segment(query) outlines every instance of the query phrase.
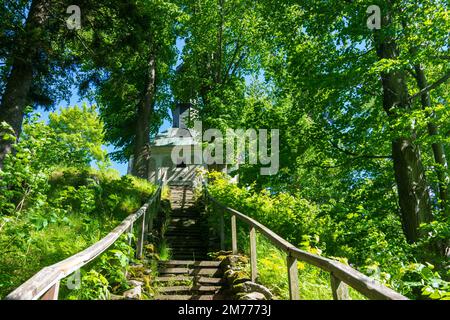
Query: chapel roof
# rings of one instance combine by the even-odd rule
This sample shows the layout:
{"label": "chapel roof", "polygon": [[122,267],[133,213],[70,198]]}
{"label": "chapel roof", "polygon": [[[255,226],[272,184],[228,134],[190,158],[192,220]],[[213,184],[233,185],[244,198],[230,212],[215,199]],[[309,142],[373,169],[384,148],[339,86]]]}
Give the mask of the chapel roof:
{"label": "chapel roof", "polygon": [[199,135],[195,130],[191,129],[181,128],[170,128],[165,131],[158,134],[151,143],[151,146],[157,147],[170,146],[193,145],[199,144],[198,143],[195,138]]}

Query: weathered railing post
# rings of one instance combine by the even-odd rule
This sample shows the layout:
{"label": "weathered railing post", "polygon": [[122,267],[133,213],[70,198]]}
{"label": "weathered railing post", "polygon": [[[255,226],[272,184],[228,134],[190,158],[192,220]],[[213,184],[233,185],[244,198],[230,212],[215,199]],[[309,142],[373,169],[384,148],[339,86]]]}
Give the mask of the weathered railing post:
{"label": "weathered railing post", "polygon": [[330,273],[330,279],[333,297],[334,300],[351,300],[350,295],[349,297],[348,287],[346,284],[336,277],[335,277],[333,273]]}
{"label": "weathered railing post", "polygon": [[148,220],[146,233],[148,234],[152,232],[153,228],[153,221],[156,214],[157,206],[157,198],[155,198],[151,205],[147,210]]}
{"label": "weathered railing post", "polygon": [[159,210],[161,205],[162,191],[162,184],[161,187],[159,189],[158,199],[157,208],[157,213]]}
{"label": "weathered railing post", "polygon": [[207,192],[207,188],[205,184],[203,184],[203,195],[205,207],[206,212],[208,209],[208,203],[209,201]]}
{"label": "weathered railing post", "polygon": [[289,288],[290,300],[299,300],[299,289],[298,274],[297,259],[288,254],[287,259],[288,276]]}
{"label": "weathered railing post", "polygon": [[57,281],[43,296],[42,294],[41,300],[58,300],[59,289],[60,285],[60,281]]}
{"label": "weathered railing post", "polygon": [[134,223],[131,223],[128,229],[128,233],[131,233],[131,235],[129,235],[128,244],[130,247],[132,243],[132,238]]}
{"label": "weathered railing post", "polygon": [[138,228],[137,248],[136,249],[136,257],[137,259],[141,259],[142,258],[143,250],[145,235],[146,213],[146,209],[145,209],[141,217],[141,221]]}
{"label": "weathered railing post", "polygon": [[237,242],[237,234],[236,219],[236,215],[234,214],[232,214],[231,219],[231,226],[232,244],[232,252],[233,254],[237,254],[238,253]]}
{"label": "weathered railing post", "polygon": [[251,279],[254,283],[256,281],[258,274],[257,265],[257,261],[256,240],[256,231],[254,226],[250,226],[250,254],[251,260],[250,258],[251,266]]}
{"label": "weathered railing post", "polygon": [[219,210],[221,211],[219,219],[220,219],[219,225],[220,229],[219,231],[220,235],[220,246],[221,250],[225,250],[225,239],[224,222],[224,209]]}

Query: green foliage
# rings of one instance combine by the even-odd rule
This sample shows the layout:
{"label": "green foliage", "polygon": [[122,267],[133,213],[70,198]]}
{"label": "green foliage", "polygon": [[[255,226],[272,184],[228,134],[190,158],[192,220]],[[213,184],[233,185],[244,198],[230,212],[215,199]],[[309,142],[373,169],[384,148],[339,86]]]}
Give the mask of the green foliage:
{"label": "green foliage", "polygon": [[50,187],[49,194],[49,200],[53,205],[63,207],[73,212],[83,212],[88,214],[97,212],[101,212],[103,215],[112,216],[119,218],[123,218],[137,210],[142,204],[142,199],[148,199],[155,190],[155,186],[151,185],[147,181],[131,176],[125,176],[119,177],[117,174],[110,171],[98,171],[91,169],[63,168],[52,173],[49,178]]}
{"label": "green foliage", "polygon": [[[146,144],[167,115],[173,100],[193,103],[205,128],[280,128],[280,170],[276,176],[262,176],[259,172],[260,165],[242,164],[237,171],[242,186],[230,185],[218,176],[211,188],[220,200],[252,216],[300,247],[310,251],[344,259],[369,275],[412,297],[439,299],[448,298],[448,250],[450,235],[448,188],[449,177],[448,168],[450,133],[448,38],[450,23],[447,1],[411,0],[388,1],[292,0],[278,1],[218,0],[96,1],[83,2],[83,28],[76,31],[66,29],[64,3],[45,6],[42,25],[27,23],[25,18],[31,11],[29,1],[6,0],[0,15],[0,93],[4,104],[7,90],[31,107],[10,103],[19,123],[23,110],[42,106],[49,107],[66,96],[76,79],[80,85],[80,94],[97,98],[102,119],[98,118],[94,107],[68,108],[50,116],[49,125],[38,121],[35,114],[27,115],[19,141],[6,159],[0,172],[0,291],[1,295],[40,267],[78,250],[99,238],[117,220],[132,212],[155,190],[144,181],[118,175],[107,168],[109,161],[101,147],[104,139],[119,149],[111,157],[125,162],[133,152],[136,140]],[[414,244],[407,243],[404,231],[416,213],[405,215],[404,201],[399,209],[399,198],[407,199],[422,183],[431,201],[420,201],[419,216],[427,215],[426,223],[420,226],[421,239]],[[417,151],[411,165],[393,161],[392,142],[399,137],[407,137]],[[109,283],[115,276],[89,272],[83,275],[97,289],[83,297],[106,297]],[[367,28],[367,6],[379,4],[384,20],[380,31]],[[264,249],[270,259],[265,261],[268,278],[282,288],[272,263],[280,264],[283,259]],[[11,70],[30,69],[31,84],[29,89],[22,89],[26,76],[10,81]],[[5,121],[0,126],[3,142],[15,141],[14,132]],[[398,180],[399,166],[405,173],[415,168],[419,173]],[[317,285],[322,286],[323,278],[306,267],[305,278],[317,276]],[[183,62],[177,70],[177,43],[185,43],[179,57]],[[144,118],[139,111],[144,101],[149,109]],[[405,90],[392,93],[392,82]],[[416,95],[429,84],[428,94]],[[163,257],[170,256],[163,244],[161,249]],[[94,161],[101,170],[96,171],[89,167]],[[3,108],[2,117],[14,112]],[[436,159],[437,149],[442,150],[441,160]],[[406,186],[407,192],[398,192],[400,186]]]}
{"label": "green foliage", "polygon": [[[0,211],[0,297],[4,297],[9,292],[44,267],[62,260],[86,248],[99,240],[128,215],[136,211],[155,191],[156,187],[148,182],[131,176],[120,177],[115,170],[104,168],[96,171],[88,166],[92,160],[107,161],[101,147],[103,130],[94,108],[79,108],[75,107],[62,111],[60,115],[50,114],[50,123],[47,125],[36,120],[36,116],[32,116],[27,120],[21,140],[14,146],[16,154],[9,154],[0,175],[0,200],[2,204]],[[101,257],[98,271],[114,286],[123,283],[123,267],[131,253],[124,245],[117,244],[115,250],[107,255]],[[104,279],[88,272],[86,282],[95,281],[95,291],[103,292]],[[72,121],[76,122],[76,127],[72,126]]]}
{"label": "green foliage", "polygon": [[87,272],[82,271],[81,283],[81,287],[70,294],[67,297],[68,300],[108,300],[110,297],[109,286],[108,288],[109,283],[107,279],[101,274],[94,270],[91,270]]}
{"label": "green foliage", "polygon": [[[244,188],[232,183],[221,173],[214,172],[209,174],[208,190],[219,201],[246,214],[260,222],[298,247],[309,252],[330,257],[349,264],[362,272],[412,298],[446,299],[448,295],[449,282],[445,280],[449,276],[440,270],[430,271],[435,267],[429,263],[425,266],[416,262],[417,246],[424,248],[426,244],[410,245],[397,235],[402,233],[399,218],[391,215],[373,215],[360,204],[355,212],[345,213],[334,210],[327,204],[320,206],[297,196],[281,192],[270,194],[270,190],[255,191],[251,188]],[[272,289],[279,298],[288,298],[285,256],[266,242],[259,239],[258,249],[260,281]],[[330,291],[328,275],[316,268],[300,262],[299,271],[304,288],[304,298],[327,299]],[[248,252],[247,235],[242,226],[238,230],[239,243],[244,245],[243,249]],[[217,218],[213,214],[209,219],[217,226]],[[363,298],[360,294],[351,291],[353,298]],[[438,234],[442,234],[439,228]]]}
{"label": "green foliage", "polygon": [[[279,193],[272,196],[268,190],[256,192],[250,189],[240,188],[236,185],[231,183],[220,174],[215,172],[209,175],[213,182],[208,187],[213,196],[227,204],[231,207],[243,212],[265,225],[278,234],[283,234],[286,239],[295,244],[304,246],[311,244],[313,246],[317,244],[319,240],[318,236],[322,234],[324,230],[328,228],[330,221],[329,217],[319,215],[319,207],[311,203],[304,199],[298,198],[286,193]],[[304,240],[309,238],[311,242]]]}
{"label": "green foliage", "polygon": [[[98,165],[105,165],[106,157],[106,151],[102,149],[102,144],[104,140],[104,134],[103,123],[99,118],[96,111],[96,106],[88,106],[84,103],[80,109],[78,106],[66,108],[61,108],[58,113],[50,113],[48,126],[51,130],[55,138],[50,144],[46,146],[46,151],[58,151],[58,162],[67,166],[88,166],[92,161],[96,161]],[[61,149],[66,151],[61,153]],[[62,146],[58,147],[59,142]]]}
{"label": "green foliage", "polygon": [[133,259],[134,253],[134,249],[128,245],[127,238],[122,236],[112,247],[92,263],[82,269],[79,287],[72,290],[65,289],[61,298],[71,300],[106,300],[110,299],[112,293],[121,293],[129,288],[125,274],[128,270],[129,264]]}
{"label": "green foliage", "polygon": [[159,257],[161,261],[166,261],[170,260],[172,254],[172,250],[169,246],[166,239],[161,239],[163,240],[159,243],[159,247],[158,249],[159,253]]}
{"label": "green foliage", "polygon": [[14,145],[14,154],[9,154],[5,161],[3,169],[0,173],[0,190],[0,201],[7,205],[0,207],[0,215],[10,215],[21,210],[28,203],[42,203],[44,195],[47,191],[48,187],[47,179],[49,174],[59,166],[74,166],[78,168],[88,168],[92,160],[96,160],[99,164],[106,162],[106,153],[102,150],[103,130],[102,124],[98,117],[94,107],[89,107],[85,105],[81,108],[74,106],[61,111],[60,115],[51,112],[49,124],[38,121],[38,114],[32,114],[26,119],[19,143]]}
{"label": "green foliage", "polygon": [[[67,52],[67,44],[77,38],[75,33],[67,28],[65,21],[67,17],[66,11],[68,4],[63,2],[53,3],[48,7],[44,7],[43,13],[36,12],[41,15],[42,24],[36,23],[37,20],[41,21],[36,16],[27,18],[32,10],[31,1],[1,0],[2,9],[0,13],[0,41],[1,45],[0,54],[0,92],[2,96],[10,79],[11,69],[30,64],[33,71],[30,92],[20,92],[26,95],[25,102],[34,108],[40,106],[47,108],[54,107],[57,102],[65,99],[69,100],[71,93],[71,87],[75,81],[74,73],[77,61],[77,54]],[[24,84],[20,83],[9,83],[12,89],[17,93]],[[83,1],[83,11],[92,7],[92,3]],[[23,110],[27,105],[13,105],[18,110]],[[22,60],[16,58],[19,54]],[[35,8],[40,4],[34,3]],[[22,77],[18,80],[26,81]]]}
{"label": "green foliage", "polygon": [[[0,282],[0,296],[5,294],[43,267],[57,262],[84,249],[94,243],[111,230],[124,218],[138,209],[154,192],[155,187],[136,178],[127,176],[110,180],[103,179],[106,175],[92,171],[91,175],[101,179],[96,183],[86,183],[81,172],[77,179],[73,174],[79,170],[75,168],[68,168],[71,178],[66,181],[59,180],[52,177],[51,184],[47,189],[50,193],[42,195],[42,203],[28,205],[19,216],[14,216],[4,220],[3,229],[0,234],[0,243],[2,247],[0,261],[0,267],[3,278]],[[126,261],[125,256],[116,250],[112,255],[99,258],[104,264],[100,270],[112,284],[116,285],[121,279],[119,274],[113,274],[113,270],[121,270],[123,265]],[[70,185],[68,180],[75,184]],[[126,200],[123,204],[121,198]]]}
{"label": "green foliage", "polygon": [[440,274],[434,270],[434,266],[430,264],[412,263],[407,266],[399,270],[402,277],[402,284],[403,288],[413,295],[421,295],[430,299],[445,300],[450,300],[450,283],[442,279]]}

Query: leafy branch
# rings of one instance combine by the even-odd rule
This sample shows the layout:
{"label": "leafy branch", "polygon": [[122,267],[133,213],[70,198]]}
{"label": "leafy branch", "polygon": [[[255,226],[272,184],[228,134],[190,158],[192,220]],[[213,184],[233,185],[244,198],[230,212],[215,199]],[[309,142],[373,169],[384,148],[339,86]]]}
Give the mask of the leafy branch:
{"label": "leafy branch", "polygon": [[415,99],[432,90],[436,88],[447,81],[449,78],[450,80],[450,72],[449,72],[446,74],[438,80],[431,84],[427,86],[421,90],[417,93],[413,95],[409,98],[409,101],[413,101]]}

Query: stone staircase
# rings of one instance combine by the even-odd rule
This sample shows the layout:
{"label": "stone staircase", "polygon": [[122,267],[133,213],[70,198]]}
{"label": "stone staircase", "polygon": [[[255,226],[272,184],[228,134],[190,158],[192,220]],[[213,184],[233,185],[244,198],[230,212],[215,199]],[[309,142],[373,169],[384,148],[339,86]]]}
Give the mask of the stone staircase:
{"label": "stone staircase", "polygon": [[220,262],[212,261],[204,261],[173,260],[169,261],[161,262],[159,272],[160,276],[156,280],[159,284],[159,296],[156,297],[157,300],[219,300],[224,298],[221,294],[223,286],[222,272],[219,266]]}
{"label": "stone staircase", "polygon": [[193,190],[189,187],[180,186],[176,187],[171,187],[171,194],[170,199],[172,212],[168,229],[165,235],[169,246],[172,250],[172,260],[159,262],[159,276],[156,280],[159,286],[159,295],[155,298],[158,300],[208,300],[225,299],[221,294],[223,283],[220,262],[214,261],[210,261],[207,256],[209,239],[208,236],[208,228],[205,219],[202,219],[202,210],[195,206]]}

